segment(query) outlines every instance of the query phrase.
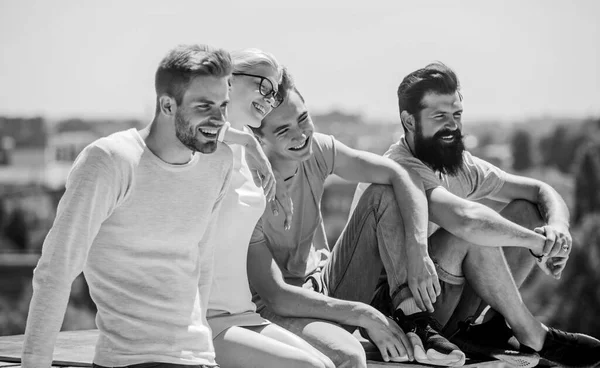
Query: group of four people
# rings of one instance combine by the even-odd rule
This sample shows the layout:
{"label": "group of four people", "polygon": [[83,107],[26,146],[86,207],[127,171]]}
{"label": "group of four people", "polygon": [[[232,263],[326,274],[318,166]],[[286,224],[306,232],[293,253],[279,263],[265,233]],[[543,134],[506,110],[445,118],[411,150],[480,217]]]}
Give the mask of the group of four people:
{"label": "group of four people", "polygon": [[[365,351],[352,333],[356,328],[378,348],[385,361],[411,361],[444,366],[462,366],[466,353],[491,356],[524,366],[535,366],[541,359],[566,367],[592,367],[600,364],[600,341],[586,335],[566,333],[543,325],[526,308],[517,289],[536,265],[558,279],[572,250],[567,206],[554,189],[541,182],[507,173],[465,151],[462,138],[462,98],[456,73],[442,64],[431,64],[404,77],[398,91],[400,117],[405,135],[382,156],[350,148],[333,137],[316,132],[303,98],[288,71],[270,54],[253,48],[230,53],[204,45],[176,46],[161,62],[155,75],[156,111],[153,122],[140,131],[132,129],[101,138],[84,149],[75,162],[33,278],[34,292],[29,311],[22,357],[22,367],[49,367],[74,278],[83,270],[98,311],[96,321],[100,334],[94,358],[95,367],[320,367],[366,367]],[[349,219],[334,247],[328,245],[320,207],[326,178],[334,174],[359,184]]]}

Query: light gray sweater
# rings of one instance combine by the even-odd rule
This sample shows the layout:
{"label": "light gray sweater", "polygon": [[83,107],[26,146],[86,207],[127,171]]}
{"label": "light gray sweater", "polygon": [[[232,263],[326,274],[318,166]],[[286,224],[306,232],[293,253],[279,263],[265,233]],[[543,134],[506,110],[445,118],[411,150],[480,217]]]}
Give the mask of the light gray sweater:
{"label": "light gray sweater", "polygon": [[189,163],[182,165],[169,165],[150,152],[137,130],[131,129],[98,140],[87,147],[78,157],[67,180],[66,191],[59,204],[55,221],[43,245],[42,255],[34,272],[33,293],[26,329],[21,366],[28,368],[50,367],[55,340],[62,323],[73,279],[83,270],[98,311],[96,321],[100,334],[93,362],[105,366],[121,366],[150,361],[184,364],[215,364],[211,333],[206,320],[206,309],[212,276],[214,245],[207,242],[231,175],[232,159],[231,150],[222,143],[214,154],[196,154]]}

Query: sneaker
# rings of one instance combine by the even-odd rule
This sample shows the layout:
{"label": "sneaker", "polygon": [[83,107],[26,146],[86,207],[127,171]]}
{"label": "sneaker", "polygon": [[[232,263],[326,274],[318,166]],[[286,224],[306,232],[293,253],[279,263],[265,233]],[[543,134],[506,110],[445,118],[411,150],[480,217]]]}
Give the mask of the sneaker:
{"label": "sneaker", "polygon": [[438,332],[441,328],[428,312],[422,312],[406,316],[399,308],[393,313],[393,318],[404,331],[413,344],[415,358],[419,363],[442,366],[459,367],[465,365],[465,354],[455,345],[450,342]]}
{"label": "sneaker", "polygon": [[534,367],[539,363],[540,357],[534,350],[524,345],[519,344],[518,340],[514,336],[512,331],[506,324],[505,320],[500,314],[496,314],[490,321],[476,325],[466,322],[459,323],[459,330],[449,339],[470,356],[485,357],[491,357],[506,362],[512,366],[525,368],[530,367]]}
{"label": "sneaker", "polygon": [[556,365],[560,367],[568,367],[587,368],[600,367],[600,341],[588,335],[576,333],[569,333],[549,327],[544,344],[542,349],[539,353],[542,364]]}

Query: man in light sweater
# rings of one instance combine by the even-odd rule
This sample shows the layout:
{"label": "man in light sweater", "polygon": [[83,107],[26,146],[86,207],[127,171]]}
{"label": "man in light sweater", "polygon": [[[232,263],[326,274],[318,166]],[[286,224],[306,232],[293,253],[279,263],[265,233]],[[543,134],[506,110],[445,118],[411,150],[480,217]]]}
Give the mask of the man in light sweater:
{"label": "man in light sweater", "polygon": [[226,51],[202,45],[176,47],[162,60],[155,75],[156,113],[152,123],[141,131],[133,129],[116,133],[91,143],[77,158],[67,180],[66,191],[59,204],[54,225],[45,239],[41,257],[33,276],[33,296],[30,307],[22,356],[22,368],[51,367],[55,339],[61,326],[73,279],[83,270],[98,311],[96,321],[100,334],[94,358],[94,367],[146,367],[201,367],[216,366],[211,334],[205,315],[212,270],[213,246],[207,243],[223,195],[228,185],[232,166],[231,150],[216,140],[225,123],[230,84],[231,60]]}

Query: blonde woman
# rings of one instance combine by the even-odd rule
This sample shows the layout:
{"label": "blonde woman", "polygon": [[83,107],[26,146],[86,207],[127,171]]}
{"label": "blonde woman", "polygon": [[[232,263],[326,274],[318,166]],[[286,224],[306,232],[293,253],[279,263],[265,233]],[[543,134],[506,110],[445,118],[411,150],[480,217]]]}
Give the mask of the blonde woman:
{"label": "blonde woman", "polygon": [[[263,189],[255,185],[256,181],[249,169],[246,151],[248,144],[254,149],[257,142],[248,141],[246,145],[231,145],[234,163],[230,187],[223,200],[213,241],[215,245],[214,272],[207,314],[207,318],[212,330],[217,363],[223,368],[244,367],[333,367],[331,360],[296,335],[262,318],[256,312],[249,288],[246,265],[249,241],[255,225],[265,210],[266,200]],[[263,118],[279,105],[283,98],[277,94],[282,75],[282,68],[271,54],[255,49],[232,52],[233,74],[228,115],[232,130],[224,135],[225,142],[239,140],[236,130],[250,134],[249,127],[259,127]]]}

